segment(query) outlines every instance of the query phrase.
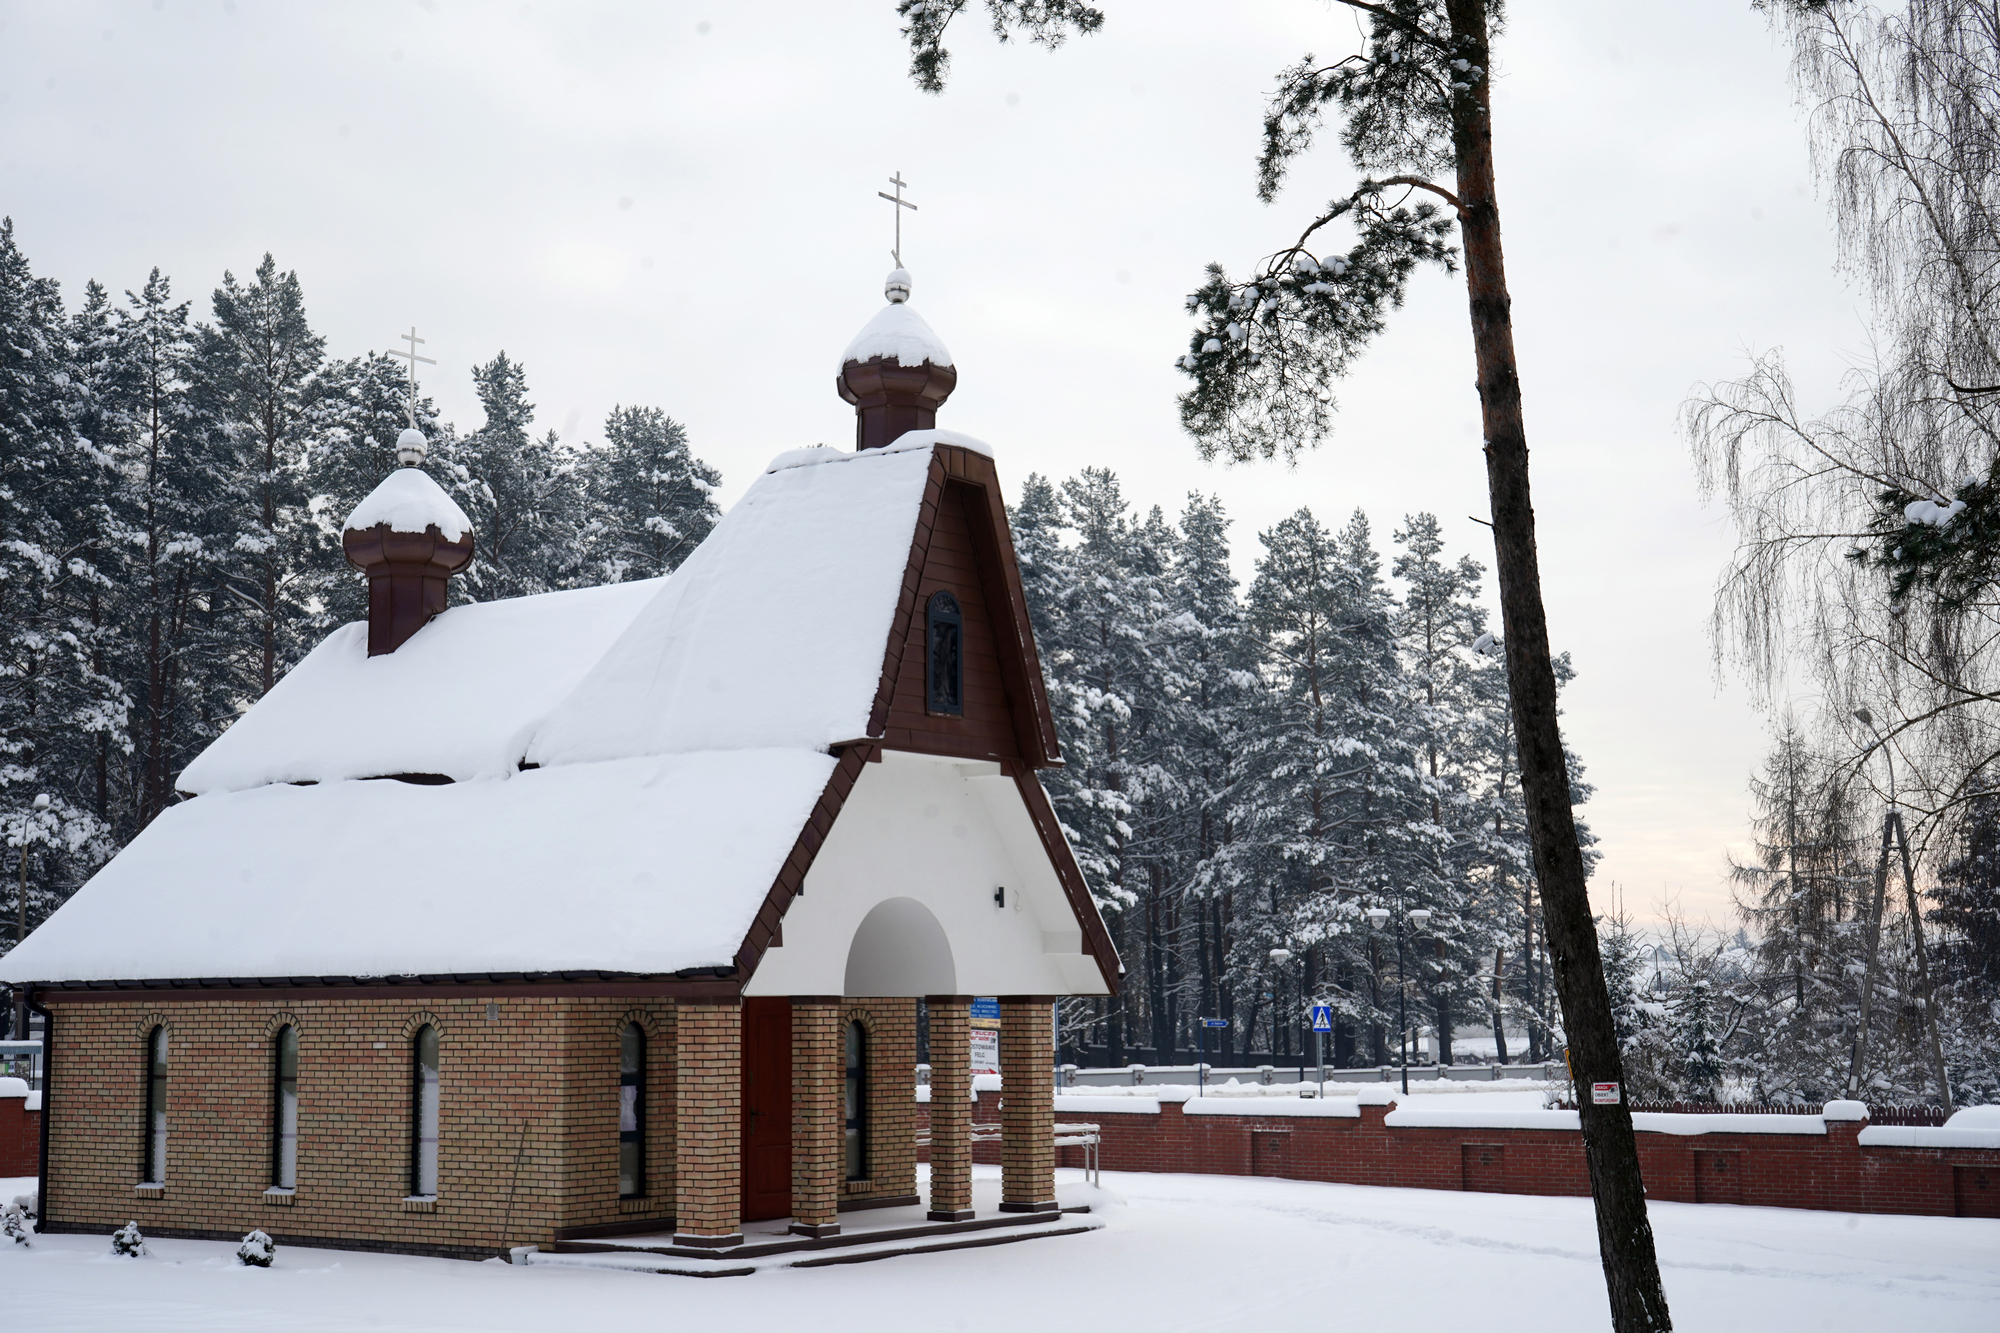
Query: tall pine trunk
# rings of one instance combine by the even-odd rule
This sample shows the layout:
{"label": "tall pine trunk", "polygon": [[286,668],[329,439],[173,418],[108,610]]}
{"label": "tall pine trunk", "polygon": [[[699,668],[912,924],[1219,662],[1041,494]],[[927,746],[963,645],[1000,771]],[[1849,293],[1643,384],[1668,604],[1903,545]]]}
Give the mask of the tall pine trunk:
{"label": "tall pine trunk", "polygon": [[[1587,890],[1558,720],[1557,695],[1539,579],[1529,464],[1507,292],[1491,143],[1490,77],[1461,99],[1455,125],[1458,189],[1507,663],[1529,830],[1573,1071],[1580,1090],[1595,1082],[1625,1083]],[[1618,1333],[1659,1333],[1672,1327],[1653,1243],[1628,1102],[1597,1105],[1585,1090],[1577,1097],[1614,1328]],[[1476,62],[1492,69],[1485,0],[1447,0],[1453,37],[1477,52]]]}

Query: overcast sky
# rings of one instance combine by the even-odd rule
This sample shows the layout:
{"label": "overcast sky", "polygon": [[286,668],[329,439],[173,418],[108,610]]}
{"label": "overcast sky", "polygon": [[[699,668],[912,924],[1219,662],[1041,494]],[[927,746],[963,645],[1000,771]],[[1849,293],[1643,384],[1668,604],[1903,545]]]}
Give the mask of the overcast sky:
{"label": "overcast sky", "polygon": [[[1210,259],[1239,272],[1289,238],[1354,177],[1334,146],[1302,162],[1274,206],[1253,197],[1261,102],[1284,64],[1353,49],[1353,19],[1327,0],[1105,0],[1106,28],[1057,52],[994,42],[977,21],[955,25],[952,85],[941,99],[912,90],[891,0],[697,4],[264,3],[260,0],[0,3],[0,202],[32,264],[74,299],[85,280],[136,289],[157,264],[201,312],[225,268],[244,276],[267,250],[302,279],[311,319],[340,357],[383,348],[414,322],[439,361],[424,387],[463,429],[481,420],[468,369],[502,349],[525,364],[540,426],[590,440],[614,404],[658,405],[683,422],[733,500],[776,451],[816,442],[850,445],[853,416],[832,389],[838,353],[880,303],[891,221],[875,191],[900,170],[917,204],[902,245],[919,308],[953,351],[961,383],[939,422],[991,441],[1012,494],[1025,475],[1112,466],[1135,501],[1176,512],[1190,490],[1218,493],[1234,517],[1239,571],[1252,573],[1257,532],[1305,504],[1330,524],[1365,508],[1384,548],[1404,513],[1435,511],[1453,544],[1491,566],[1476,398],[1462,284],[1428,273],[1344,386],[1337,436],[1297,467],[1204,465],[1176,423],[1184,297]],[[1495,60],[1496,147],[1551,632],[1579,670],[1566,696],[1566,733],[1598,791],[1585,812],[1605,852],[1592,892],[1605,905],[1614,880],[1642,918],[1671,896],[1695,916],[1727,917],[1726,855],[1746,842],[1747,780],[1768,735],[1738,680],[1716,681],[1704,625],[1730,529],[1699,501],[1675,413],[1694,384],[1739,373],[1750,351],[1784,346],[1812,402],[1866,351],[1859,301],[1838,274],[1780,52],[1746,0],[1652,5],[1516,0]]]}

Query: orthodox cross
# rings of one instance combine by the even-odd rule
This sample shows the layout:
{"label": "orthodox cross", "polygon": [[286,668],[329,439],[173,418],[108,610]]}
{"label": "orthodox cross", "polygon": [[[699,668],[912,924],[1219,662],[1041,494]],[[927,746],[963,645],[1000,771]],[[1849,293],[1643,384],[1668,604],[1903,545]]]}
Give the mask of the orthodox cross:
{"label": "orthodox cross", "polygon": [[416,383],[415,365],[420,363],[436,365],[436,360],[417,354],[416,347],[428,341],[417,336],[413,325],[407,335],[399,335],[399,340],[411,343],[409,350],[394,350],[388,354],[405,359],[409,362],[408,401],[407,410],[409,428],[415,429],[414,410]]}
{"label": "orthodox cross", "polygon": [[902,198],[901,191],[908,184],[900,179],[899,171],[889,180],[896,188],[896,195],[878,191],[878,197],[890,201],[895,206],[895,247],[892,251],[892,256],[899,268],[903,266],[900,257],[900,223],[902,209],[917,210],[917,205]]}

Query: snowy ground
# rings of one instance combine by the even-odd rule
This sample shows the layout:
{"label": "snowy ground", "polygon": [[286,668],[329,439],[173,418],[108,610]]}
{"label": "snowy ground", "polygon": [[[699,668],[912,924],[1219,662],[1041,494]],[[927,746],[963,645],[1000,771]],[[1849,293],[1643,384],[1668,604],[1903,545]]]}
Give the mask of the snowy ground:
{"label": "snowy ground", "polygon": [[[791,1327],[806,1309],[819,1330],[1006,1329],[1058,1324],[1078,1329],[1264,1329],[1294,1319],[1340,1327],[1474,1325],[1492,1333],[1605,1328],[1607,1319],[1588,1200],[1355,1187],[1275,1180],[1105,1172],[1105,1231],[986,1249],[710,1281],[613,1272],[408,1258],[285,1247],[270,1272],[237,1267],[226,1243],[153,1241],[151,1259],[113,1260],[103,1236],[45,1236],[33,1251],[0,1253],[0,1325],[43,1333],[285,1329],[289,1333],[385,1333],[663,1326]],[[1677,1330],[1920,1328],[1930,1333],[2000,1328],[2000,1222],[1655,1203],[1652,1209]],[[30,1182],[0,1180],[0,1199],[10,1199]]]}

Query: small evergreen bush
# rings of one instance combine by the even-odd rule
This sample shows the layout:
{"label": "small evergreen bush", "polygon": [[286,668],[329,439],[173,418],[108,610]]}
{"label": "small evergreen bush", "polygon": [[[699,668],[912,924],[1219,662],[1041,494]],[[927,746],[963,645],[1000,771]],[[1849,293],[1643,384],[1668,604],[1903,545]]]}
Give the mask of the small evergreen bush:
{"label": "small evergreen bush", "polygon": [[112,1253],[123,1257],[142,1257],[148,1253],[143,1235],[134,1220],[113,1234],[112,1241]]}
{"label": "small evergreen bush", "polygon": [[25,1211],[17,1205],[10,1205],[0,1212],[0,1236],[10,1240],[21,1247],[31,1247]]}
{"label": "small evergreen bush", "polygon": [[264,1268],[271,1268],[277,1247],[273,1239],[261,1230],[253,1230],[244,1237],[236,1252],[236,1256],[243,1265]]}

